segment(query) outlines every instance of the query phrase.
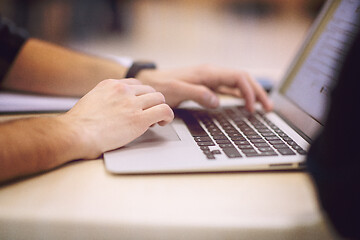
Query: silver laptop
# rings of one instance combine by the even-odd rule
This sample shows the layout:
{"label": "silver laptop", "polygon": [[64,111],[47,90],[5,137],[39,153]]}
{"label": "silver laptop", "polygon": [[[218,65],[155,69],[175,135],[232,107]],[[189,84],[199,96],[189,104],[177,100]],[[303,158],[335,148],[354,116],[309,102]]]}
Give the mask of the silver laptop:
{"label": "silver laptop", "polygon": [[322,126],[326,112],[327,101],[329,93],[336,80],[346,53],[359,28],[357,24],[360,6],[360,1],[346,0],[342,1],[330,1],[326,3],[303,46],[287,72],[281,84],[270,93],[276,109],[270,113],[263,113],[259,107],[255,114],[248,113],[244,108],[243,101],[236,99],[222,99],[221,108],[214,110],[203,109],[194,103],[187,103],[175,110],[176,118],[170,125],[163,127],[156,126],[150,129],[142,136],[124,147],[104,154],[105,168],[112,173],[127,174],[193,172],[216,172],[285,169],[294,169],[304,167],[304,160],[311,141]]}

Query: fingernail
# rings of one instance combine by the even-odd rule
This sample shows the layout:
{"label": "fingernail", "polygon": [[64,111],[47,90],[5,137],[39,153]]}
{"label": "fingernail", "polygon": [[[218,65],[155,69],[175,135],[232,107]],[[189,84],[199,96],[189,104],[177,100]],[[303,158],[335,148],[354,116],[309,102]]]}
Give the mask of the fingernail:
{"label": "fingernail", "polygon": [[255,110],[253,106],[251,105],[246,105],[246,109],[251,113],[254,113]]}
{"label": "fingernail", "polygon": [[210,105],[213,107],[217,107],[219,105],[219,101],[217,97],[215,96],[211,96],[210,101]]}

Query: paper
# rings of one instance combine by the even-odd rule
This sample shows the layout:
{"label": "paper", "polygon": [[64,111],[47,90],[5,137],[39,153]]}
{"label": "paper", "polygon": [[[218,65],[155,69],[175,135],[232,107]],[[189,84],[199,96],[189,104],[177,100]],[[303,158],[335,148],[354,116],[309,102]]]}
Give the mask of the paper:
{"label": "paper", "polygon": [[78,98],[49,96],[20,93],[8,92],[0,92],[0,113],[33,112],[61,112],[66,111],[73,107],[78,100]]}

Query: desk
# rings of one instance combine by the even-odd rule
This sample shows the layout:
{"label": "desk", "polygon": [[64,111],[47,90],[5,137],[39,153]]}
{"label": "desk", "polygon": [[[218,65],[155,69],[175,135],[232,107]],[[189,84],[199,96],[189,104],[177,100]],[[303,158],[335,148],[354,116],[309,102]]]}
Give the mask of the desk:
{"label": "desk", "polygon": [[78,161],[67,164],[52,171],[9,184],[0,187],[0,239],[62,239],[232,239],[330,239],[334,238],[319,208],[311,180],[305,172],[283,172],[187,174],[121,176],[112,175],[105,170],[102,159],[88,161]]}
{"label": "desk", "polygon": [[70,163],[53,171],[11,184],[0,187],[0,239],[149,239],[332,239],[330,233],[319,210],[311,181],[305,172],[242,173],[218,174],[151,175],[147,176],[114,176],[104,170],[103,161],[99,160]]}

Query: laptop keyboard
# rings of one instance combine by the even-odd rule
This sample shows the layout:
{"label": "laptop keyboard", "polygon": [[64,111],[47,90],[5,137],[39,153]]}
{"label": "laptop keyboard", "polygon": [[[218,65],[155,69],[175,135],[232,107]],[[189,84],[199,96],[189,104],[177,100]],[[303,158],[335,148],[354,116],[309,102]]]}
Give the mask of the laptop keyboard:
{"label": "laptop keyboard", "polygon": [[226,107],[219,110],[190,110],[180,109],[176,110],[176,114],[184,121],[195,141],[199,147],[209,160],[215,160],[217,155],[225,154],[230,159],[236,158],[266,156],[291,155],[299,154],[304,156],[307,152],[302,148],[286,134],[266,117],[263,113],[259,111],[253,114],[249,113],[242,105],[235,107]]}

